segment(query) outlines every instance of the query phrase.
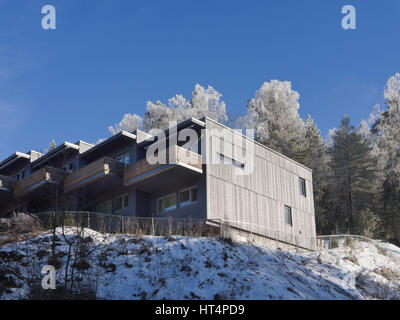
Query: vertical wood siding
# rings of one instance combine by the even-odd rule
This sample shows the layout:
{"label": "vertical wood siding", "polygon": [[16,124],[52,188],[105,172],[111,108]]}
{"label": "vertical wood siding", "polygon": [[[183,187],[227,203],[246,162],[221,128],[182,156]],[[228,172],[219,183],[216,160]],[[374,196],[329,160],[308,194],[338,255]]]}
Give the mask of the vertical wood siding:
{"label": "vertical wood siding", "polygon": [[[244,222],[262,226],[266,229],[289,234],[294,236],[311,238],[315,236],[315,223],[312,181],[312,172],[305,167],[252,141],[254,149],[254,169],[251,175],[240,175],[234,174],[238,167],[228,164],[207,164],[206,169],[207,191],[207,214],[209,219],[223,219]],[[207,152],[209,156],[213,147],[224,155],[239,161],[244,159],[235,159],[230,150],[221,150],[221,139],[208,130],[206,137]],[[292,226],[285,223],[284,208],[285,204],[292,208]],[[206,118],[206,129],[221,129],[225,127]],[[306,180],[307,197],[300,194],[299,177]],[[225,138],[237,146],[241,147],[237,139]],[[232,132],[232,136],[238,134]],[[245,137],[240,139],[244,141]]]}

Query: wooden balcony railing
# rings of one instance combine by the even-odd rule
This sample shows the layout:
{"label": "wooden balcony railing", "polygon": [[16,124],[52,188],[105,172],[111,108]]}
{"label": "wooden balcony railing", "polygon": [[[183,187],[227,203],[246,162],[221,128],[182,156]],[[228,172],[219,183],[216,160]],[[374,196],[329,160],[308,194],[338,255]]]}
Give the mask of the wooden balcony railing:
{"label": "wooden balcony railing", "polygon": [[15,198],[19,198],[30,193],[35,190],[41,187],[47,183],[54,183],[61,182],[64,178],[66,174],[64,171],[50,167],[45,167],[37,171],[21,180],[17,181],[14,188],[13,192]]}
{"label": "wooden balcony railing", "polygon": [[109,174],[114,174],[122,179],[124,164],[116,160],[107,157],[103,157],[95,161],[75,172],[68,175],[65,180],[64,187],[64,191],[67,192],[80,188],[86,185],[94,182],[104,177]]}
{"label": "wooden balcony railing", "polygon": [[127,186],[145,179],[170,169],[177,166],[183,166],[196,171],[202,173],[202,156],[196,153],[190,151],[181,147],[173,146],[173,151],[171,155],[170,154],[169,149],[167,149],[166,156],[166,163],[149,164],[146,158],[139,161],[129,166],[124,169],[124,184]]}
{"label": "wooden balcony railing", "polygon": [[15,185],[17,180],[13,178],[6,176],[0,175],[0,189],[7,189],[11,190]]}

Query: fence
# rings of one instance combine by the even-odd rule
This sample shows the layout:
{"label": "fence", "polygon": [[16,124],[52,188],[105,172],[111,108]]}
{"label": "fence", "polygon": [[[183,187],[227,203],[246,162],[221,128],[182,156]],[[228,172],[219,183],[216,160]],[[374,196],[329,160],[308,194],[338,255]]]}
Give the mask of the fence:
{"label": "fence", "polygon": [[102,233],[115,234],[128,234],[141,235],[164,236],[177,235],[199,237],[203,237],[220,236],[221,232],[220,229],[221,221],[210,219],[198,219],[186,218],[188,219],[170,218],[140,217],[104,214],[95,212],[79,211],[56,212],[46,212],[33,214],[37,219],[41,229],[45,230],[53,228],[53,226],[59,227],[64,226],[68,226],[88,228]]}
{"label": "fence", "polygon": [[374,240],[364,236],[356,235],[342,234],[340,235],[334,235],[318,236],[316,237],[317,241],[317,247],[320,251],[321,250],[333,249],[345,246],[349,246],[354,242],[366,242],[375,244],[380,241],[378,240]]}
{"label": "fence", "polygon": [[364,236],[341,234],[343,235],[329,235],[325,236],[309,237],[272,230],[259,225],[248,223],[221,219],[163,218],[126,216],[105,214],[101,213],[84,211],[77,211],[57,212],[52,211],[32,214],[31,216],[36,218],[35,229],[38,231],[52,229],[54,225],[55,227],[69,226],[89,228],[101,233],[163,236],[178,235],[196,237],[218,237],[234,239],[257,244],[262,246],[289,249],[324,250],[347,246],[356,241],[361,242],[372,242],[376,244],[378,240],[373,240]]}

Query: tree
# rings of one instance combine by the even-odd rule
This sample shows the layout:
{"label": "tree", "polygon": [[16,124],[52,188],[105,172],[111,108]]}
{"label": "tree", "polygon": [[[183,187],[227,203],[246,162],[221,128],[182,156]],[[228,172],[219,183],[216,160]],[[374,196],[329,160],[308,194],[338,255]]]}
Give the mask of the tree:
{"label": "tree", "polygon": [[192,117],[197,118],[201,118],[205,116],[209,117],[223,123],[225,123],[228,119],[226,112],[226,106],[225,102],[221,100],[222,95],[212,87],[210,86],[206,89],[197,83],[189,101],[181,95],[177,95],[168,100],[168,105],[163,104],[160,100],[154,103],[150,101],[147,104],[146,112],[144,116],[144,122],[146,129],[150,132],[156,130],[163,130],[167,129],[170,121],[180,122]]}
{"label": "tree", "polygon": [[375,173],[375,166],[376,162],[371,153],[371,147],[368,141],[350,125],[350,119],[346,116],[344,116],[339,127],[333,137],[333,145],[330,151],[331,155],[330,165],[332,172],[332,178],[330,190],[330,201],[334,204],[332,213],[336,216],[333,219],[337,229],[344,229],[348,232],[355,227],[354,216],[362,210],[373,207],[374,202],[373,200],[376,193],[374,189]]}
{"label": "tree", "polygon": [[329,164],[328,147],[325,145],[319,129],[309,114],[306,120],[300,137],[300,141],[298,151],[295,156],[296,160],[313,170],[313,188],[315,208],[317,231],[320,233],[327,233],[329,229],[328,225],[329,223],[326,198],[329,181]]}
{"label": "tree", "polygon": [[282,82],[277,80],[272,80],[269,82],[265,82],[260,89],[256,91],[255,96],[248,102],[247,109],[247,114],[242,120],[246,127],[251,126],[256,129],[256,139],[260,142],[277,151],[282,153],[288,157],[292,157],[296,154],[300,136],[304,124],[298,113],[299,105],[299,93],[291,89],[291,83],[287,81]]}
{"label": "tree", "polygon": [[56,148],[57,146],[54,139],[52,139],[49,145],[49,147],[48,151],[50,151]]}
{"label": "tree", "polygon": [[377,144],[379,155],[379,169],[381,173],[382,205],[381,219],[383,220],[384,232],[383,236],[388,239],[394,239],[400,242],[400,148],[400,129],[399,125],[400,121],[400,74],[396,73],[395,75],[389,78],[384,92],[384,96],[386,101],[387,110],[381,113],[373,128]]}
{"label": "tree", "polygon": [[109,126],[109,131],[114,135],[124,130],[127,131],[132,132],[136,130],[141,128],[143,124],[143,120],[139,115],[135,114],[134,114],[129,113],[125,114],[121,121],[113,126]]}

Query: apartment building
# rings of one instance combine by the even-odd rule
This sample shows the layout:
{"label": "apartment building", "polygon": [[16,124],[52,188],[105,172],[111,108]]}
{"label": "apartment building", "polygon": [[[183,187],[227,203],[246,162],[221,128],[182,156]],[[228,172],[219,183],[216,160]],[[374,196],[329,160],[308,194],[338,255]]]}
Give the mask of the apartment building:
{"label": "apartment building", "polygon": [[[75,143],[66,142],[43,155],[34,151],[25,154],[17,152],[0,163],[0,214],[14,211],[37,212],[59,208],[70,210],[81,210],[128,216],[215,219],[229,223],[240,231],[249,232],[290,244],[310,248],[315,246],[315,239],[315,222],[311,170],[300,164],[260,144],[252,139],[205,116],[202,120],[191,118],[153,137],[139,130],[132,132],[123,131],[96,145],[92,145],[82,141]],[[149,154],[153,155],[159,161],[149,160]]]}

